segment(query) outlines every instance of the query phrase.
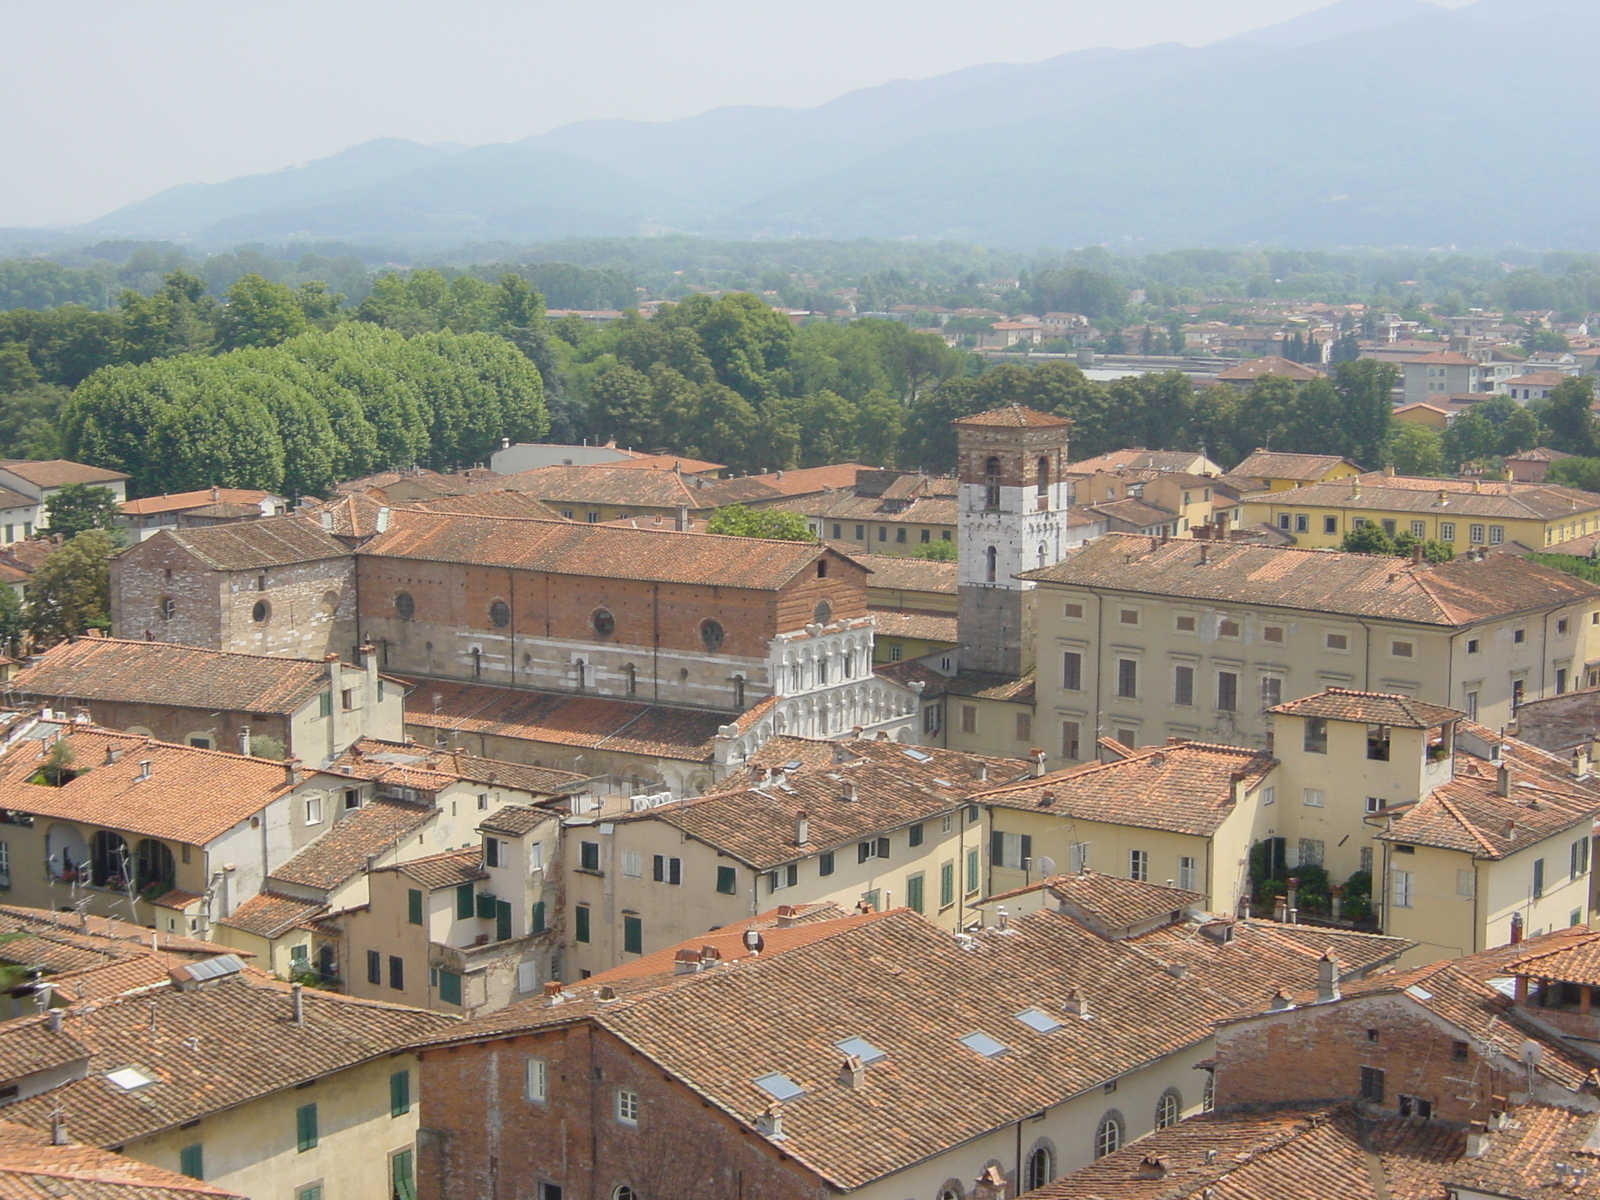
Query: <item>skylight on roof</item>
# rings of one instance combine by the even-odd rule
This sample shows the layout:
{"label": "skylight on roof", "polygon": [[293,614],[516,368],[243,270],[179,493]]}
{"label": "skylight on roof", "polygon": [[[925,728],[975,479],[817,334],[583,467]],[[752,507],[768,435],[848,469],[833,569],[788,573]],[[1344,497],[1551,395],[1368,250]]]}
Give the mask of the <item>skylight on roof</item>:
{"label": "skylight on roof", "polygon": [[804,1088],[782,1073],[771,1073],[752,1080],[754,1084],[780,1101],[786,1101],[804,1094]]}
{"label": "skylight on roof", "polygon": [[997,1057],[1007,1051],[1008,1047],[980,1031],[976,1031],[957,1039],[966,1047],[986,1057],[992,1058]]}
{"label": "skylight on roof", "polygon": [[854,1036],[835,1043],[836,1048],[847,1055],[857,1057],[864,1065],[878,1061],[886,1057],[886,1053],[865,1039],[858,1036]]}
{"label": "skylight on roof", "polygon": [[1061,1027],[1061,1023],[1039,1008],[1032,1007],[1015,1014],[1017,1020],[1035,1031],[1042,1033],[1049,1033]]}
{"label": "skylight on roof", "polygon": [[133,1091],[150,1085],[156,1082],[156,1078],[132,1066],[128,1066],[106,1073],[106,1079],[120,1089],[126,1091]]}
{"label": "skylight on roof", "polygon": [[901,751],[905,756],[919,762],[923,762],[930,761],[932,756],[921,751],[911,748],[905,748]]}
{"label": "skylight on roof", "polygon": [[1417,985],[1410,985],[1403,989],[1406,994],[1419,1001],[1428,1001],[1433,998],[1432,994]]}

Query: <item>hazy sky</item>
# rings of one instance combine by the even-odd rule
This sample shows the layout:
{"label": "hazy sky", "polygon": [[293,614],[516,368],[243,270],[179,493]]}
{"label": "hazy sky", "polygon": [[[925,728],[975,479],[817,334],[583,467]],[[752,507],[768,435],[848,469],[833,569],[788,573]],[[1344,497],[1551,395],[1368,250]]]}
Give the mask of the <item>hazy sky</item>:
{"label": "hazy sky", "polygon": [[7,60],[0,74],[0,225],[61,225],[86,220],[173,184],[219,180],[306,162],[376,136],[474,144],[512,140],[585,118],[673,119],[724,104],[815,105],[851,89],[994,61],[1026,62],[1092,46],[1134,47],[1169,40],[1198,45],[1324,7],[1324,0],[862,0],[0,0]]}

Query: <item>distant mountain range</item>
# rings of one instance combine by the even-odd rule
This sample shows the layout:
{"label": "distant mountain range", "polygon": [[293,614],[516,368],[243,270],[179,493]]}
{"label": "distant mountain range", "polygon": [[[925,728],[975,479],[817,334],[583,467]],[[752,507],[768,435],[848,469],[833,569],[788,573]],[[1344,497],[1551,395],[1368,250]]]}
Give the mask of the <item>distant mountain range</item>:
{"label": "distant mountain range", "polygon": [[947,238],[1014,248],[1105,243],[1146,250],[1182,245],[1600,247],[1600,160],[1590,139],[1592,47],[1600,42],[1600,5],[1591,0],[1485,0],[1449,11],[1420,0],[1344,0],[1299,18],[1198,49],[1175,45],[1075,52],[1035,64],[985,66],[855,91],[813,109],[725,107],[673,122],[582,121],[521,142],[464,149],[379,138],[302,167],[210,185],[181,185],[111,213],[79,230],[94,237],[180,239],[202,246],[331,239],[421,246],[675,231],[734,237]]}

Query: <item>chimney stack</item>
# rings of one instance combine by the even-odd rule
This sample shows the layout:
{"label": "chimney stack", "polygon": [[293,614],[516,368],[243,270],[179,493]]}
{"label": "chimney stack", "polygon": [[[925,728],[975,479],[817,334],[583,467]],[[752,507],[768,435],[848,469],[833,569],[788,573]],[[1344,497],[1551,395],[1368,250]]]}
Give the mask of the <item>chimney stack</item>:
{"label": "chimney stack", "polygon": [[677,951],[674,957],[674,973],[679,975],[694,973],[700,969],[700,956],[697,951],[685,949]]}
{"label": "chimney stack", "polygon": [[851,1055],[844,1059],[839,1072],[839,1081],[841,1085],[857,1090],[863,1089],[866,1085],[866,1075],[865,1066],[859,1056]]}
{"label": "chimney stack", "polygon": [[245,725],[240,728],[238,736],[239,750],[240,754],[246,756],[250,755],[250,742],[251,730],[249,726]]}
{"label": "chimney stack", "polygon": [[686,505],[676,505],[675,524],[675,529],[680,532],[688,530],[690,524],[689,511]]}
{"label": "chimney stack", "polygon": [[51,1115],[51,1146],[64,1146],[68,1144],[65,1124],[62,1110],[56,1108]]}
{"label": "chimney stack", "polygon": [[1501,797],[1510,797],[1510,772],[1507,765],[1502,763],[1497,767],[1496,782],[1496,794]]}
{"label": "chimney stack", "polygon": [[796,847],[803,847],[809,844],[809,813],[803,810],[795,817],[795,828],[794,839]]}
{"label": "chimney stack", "polygon": [[1090,1015],[1088,1000],[1081,995],[1077,989],[1074,987],[1069,989],[1063,1001],[1062,1008],[1067,1015],[1074,1016],[1084,1019],[1089,1019]]}
{"label": "chimney stack", "polygon": [[1287,989],[1279,989],[1271,997],[1268,1011],[1284,1011],[1294,1007],[1292,994]]}
{"label": "chimney stack", "polygon": [[291,994],[293,1021],[295,1025],[304,1025],[304,1019],[303,984],[296,982],[291,985]]}
{"label": "chimney stack", "polygon": [[297,758],[289,758],[284,760],[285,780],[286,785],[290,787],[297,787],[300,781],[299,769],[301,761]]}
{"label": "chimney stack", "polygon": [[1511,919],[1510,930],[1510,944],[1515,945],[1522,942],[1524,934],[1524,924],[1522,914],[1514,913]]}
{"label": "chimney stack", "polygon": [[1319,1003],[1325,1003],[1340,999],[1340,995],[1338,963],[1329,948],[1318,961],[1317,999]]}
{"label": "chimney stack", "polygon": [[786,904],[778,906],[775,928],[791,928],[797,923],[797,916],[795,906]]}
{"label": "chimney stack", "polygon": [[1041,749],[1036,748],[1031,751],[1031,757],[1033,761],[1033,773],[1034,777],[1041,777],[1046,773],[1046,769],[1045,765],[1047,756],[1045,751]]}
{"label": "chimney stack", "polygon": [[756,1124],[758,1131],[773,1140],[781,1140],[785,1138],[782,1127],[782,1116],[780,1104],[775,1101],[770,1105],[757,1117]]}

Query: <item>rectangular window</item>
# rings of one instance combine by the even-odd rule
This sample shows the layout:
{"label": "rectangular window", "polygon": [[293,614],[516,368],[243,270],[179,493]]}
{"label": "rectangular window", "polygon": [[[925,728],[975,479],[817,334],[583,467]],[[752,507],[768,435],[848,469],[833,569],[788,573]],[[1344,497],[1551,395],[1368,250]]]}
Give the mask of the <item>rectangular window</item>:
{"label": "rectangular window", "polygon": [[1194,668],[1186,665],[1179,665],[1174,668],[1173,704],[1188,707],[1193,705],[1194,677]]}
{"label": "rectangular window", "polygon": [[721,894],[730,895],[736,894],[737,884],[737,871],[735,867],[729,866],[718,866],[716,880],[716,891]]}
{"label": "rectangular window", "polygon": [[582,841],[580,845],[580,858],[579,869],[597,874],[600,870],[600,845],[596,842]]}
{"label": "rectangular window", "polygon": [[1391,655],[1398,658],[1413,658],[1415,649],[1414,642],[1396,640],[1391,642]]}
{"label": "rectangular window", "polygon": [[323,819],[323,801],[321,795],[306,796],[305,805],[305,824],[310,825],[320,824]]}
{"label": "rectangular window", "polygon": [[1032,858],[1031,835],[1002,832],[998,830],[991,830],[991,862],[993,866],[1014,869],[1023,869],[1026,861]]}
{"label": "rectangular window", "polygon": [[1497,525],[1493,525],[1489,527],[1489,544],[1494,545],[1503,544],[1505,539],[1505,531],[1503,526]]}
{"label": "rectangular window", "polygon": [[1469,542],[1472,544],[1482,544],[1485,540],[1485,536],[1486,530],[1484,524],[1469,524]]}
{"label": "rectangular window", "polygon": [[581,904],[574,907],[574,941],[581,943],[590,943],[590,906]]}
{"label": "rectangular window", "polygon": [[408,923],[415,925],[423,925],[423,892],[418,889],[408,889],[407,897],[408,907]]}
{"label": "rectangular window", "polygon": [[835,870],[835,857],[832,851],[820,854],[818,860],[818,876],[831,876]]}
{"label": "rectangular window", "polygon": [[1541,858],[1535,860],[1532,865],[1532,896],[1535,900],[1543,898],[1545,887],[1545,860]]}
{"label": "rectangular window", "polygon": [[1304,723],[1303,740],[1303,748],[1305,752],[1312,753],[1327,754],[1328,740],[1327,721],[1322,718],[1306,718]]}
{"label": "rectangular window", "polygon": [[834,523],[832,526],[832,538],[839,541],[842,537],[842,526],[838,523]]}
{"label": "rectangular window", "polygon": [[462,1004],[462,976],[455,972],[441,969],[438,974],[438,993],[440,1001],[446,1003],[458,1006]]}
{"label": "rectangular window", "polygon": [[1513,644],[1524,644],[1526,640],[1526,631],[1524,627],[1513,630],[1512,638]]}
{"label": "rectangular window", "polygon": [[542,1058],[530,1057],[525,1059],[524,1080],[524,1096],[527,1100],[541,1103],[546,1101],[548,1096],[548,1075],[546,1062]]}
{"label": "rectangular window", "polygon": [[[798,863],[790,863],[766,874],[770,893],[796,886],[798,882]],[[887,838],[881,840],[887,843]]]}
{"label": "rectangular window", "polygon": [[1309,532],[1309,516],[1305,514],[1296,514],[1295,519],[1295,533],[1303,533]]}
{"label": "rectangular window", "polygon": [[1177,886],[1183,889],[1192,891],[1196,890],[1198,875],[1198,858],[1190,856],[1179,856],[1178,863]]}
{"label": "rectangular window", "polygon": [[681,885],[681,858],[656,855],[653,858],[653,880],[671,885]]}
{"label": "rectangular window", "polygon": [[1068,852],[1068,872],[1075,874],[1088,870],[1090,844],[1086,842],[1077,842],[1069,844]]}
{"label": "rectangular window", "polygon": [[879,526],[877,530],[878,538],[879,542],[885,542],[887,539],[887,527]]}
{"label": "rectangular window", "polygon": [[458,885],[456,892],[456,919],[472,919],[475,915],[475,901],[473,885],[470,883]]}
{"label": "rectangular window", "polygon": [[390,1103],[391,1117],[397,1117],[411,1112],[411,1099],[410,1074],[409,1070],[402,1070],[390,1074]]}
{"label": "rectangular window", "polygon": [[1222,671],[1217,674],[1217,709],[1221,711],[1230,712],[1236,711],[1238,706],[1238,675],[1233,672]]}
{"label": "rectangular window", "polygon": [[1282,703],[1282,679],[1275,676],[1263,676],[1260,682],[1261,704],[1262,709],[1270,709]]}
{"label": "rectangular window", "polygon": [[1084,607],[1082,603],[1078,602],[1066,602],[1063,606],[1063,616],[1069,619],[1080,620],[1084,617]]}
{"label": "rectangular window", "polygon": [[1470,655],[1478,654],[1480,650],[1480,640],[1475,638],[1473,639],[1468,639],[1466,643],[1466,653]]}
{"label": "rectangular window", "polygon": [[940,895],[939,899],[940,907],[944,908],[953,904],[955,899],[955,874],[956,866],[953,859],[942,864],[940,868]]}
{"label": "rectangular window", "polygon": [[1367,796],[1365,802],[1365,811],[1369,814],[1377,813],[1383,811],[1386,806],[1385,800],[1381,797]]}
{"label": "rectangular window", "polygon": [[1454,522],[1441,522],[1439,526],[1439,540],[1449,543],[1453,543],[1456,539],[1456,526]]}
{"label": "rectangular window", "polygon": [[1236,639],[1242,636],[1242,627],[1239,621],[1223,617],[1219,622],[1218,633],[1220,637]]}
{"label": "rectangular window", "polygon": [[1137,698],[1137,686],[1138,664],[1134,659],[1118,659],[1118,685],[1117,694],[1119,698]]}
{"label": "rectangular window", "polygon": [[1476,692],[1469,692],[1465,694],[1463,707],[1466,713],[1467,719],[1475,721],[1478,719],[1478,706],[1479,694]]}
{"label": "rectangular window", "polygon": [[1149,857],[1146,851],[1132,849],[1129,853],[1129,871],[1128,876],[1130,880],[1141,882],[1148,882],[1149,864]]}
{"label": "rectangular window", "polygon": [[909,826],[908,835],[908,846],[915,847],[922,845],[924,840],[924,827],[921,823]]}
{"label": "rectangular window", "polygon": [[1458,869],[1456,873],[1456,894],[1460,897],[1471,899],[1475,894],[1475,872],[1470,869]]}
{"label": "rectangular window", "polygon": [[1381,1069],[1366,1067],[1360,1067],[1360,1095],[1362,1099],[1379,1104],[1383,1102],[1385,1094],[1385,1072]]}
{"label": "rectangular window", "polygon": [[391,1194],[394,1200],[416,1200],[416,1188],[414,1168],[414,1151],[408,1148],[394,1152],[390,1156]]}
{"label": "rectangular window", "polygon": [[1283,626],[1269,625],[1263,627],[1262,632],[1263,641],[1270,643],[1281,644],[1285,641],[1285,630]]}
{"label": "rectangular window", "polygon": [[1392,877],[1391,886],[1391,899],[1393,906],[1401,908],[1412,908],[1414,876],[1413,872],[1394,868],[1391,873]]}
{"label": "rectangular window", "polygon": [[1563,635],[1567,633],[1569,628],[1569,618],[1559,618],[1556,623],[1556,630],[1557,634]]}
{"label": "rectangular window", "polygon": [[373,985],[382,985],[382,957],[380,951],[370,950],[367,953],[367,981]]}
{"label": "rectangular window", "polygon": [[1298,839],[1298,866],[1323,866],[1325,845],[1321,839]]}
{"label": "rectangular window", "polygon": [[322,692],[318,698],[318,715],[322,717],[327,717],[331,716],[332,710],[332,697],[331,692]]}
{"label": "rectangular window", "polygon": [[532,904],[530,920],[530,932],[537,934],[545,932],[547,927],[546,922],[546,906],[544,900],[539,900]]}
{"label": "rectangular window", "polygon": [[1391,751],[1391,732],[1388,726],[1381,725],[1368,725],[1367,730],[1367,759],[1377,761],[1390,761]]}
{"label": "rectangular window", "polygon": [[1385,533],[1391,537],[1395,536],[1396,530],[1396,521],[1393,519],[1382,519],[1381,524]]}
{"label": "rectangular window", "polygon": [[1303,802],[1305,806],[1314,807],[1324,807],[1325,801],[1325,794],[1322,789],[1306,788],[1303,791]]}
{"label": "rectangular window", "polygon": [[1140,622],[1140,612],[1136,609],[1121,609],[1119,612],[1119,623],[1123,625],[1132,626],[1138,626]]}
{"label": "rectangular window", "polygon": [[1272,805],[1275,801],[1275,786],[1270,785],[1262,788],[1260,792],[1262,805],[1265,806]]}
{"label": "rectangular window", "polygon": [[1590,839],[1586,837],[1572,843],[1569,850],[1569,878],[1574,881],[1587,874],[1589,870],[1590,860]]}
{"label": "rectangular window", "polygon": [[1333,535],[1338,533],[1338,518],[1334,516],[1323,516],[1323,531],[1325,535]]}
{"label": "rectangular window", "polygon": [[979,889],[981,865],[979,850],[976,848],[972,848],[967,851],[965,890],[968,895],[976,893]]}
{"label": "rectangular window", "polygon": [[1340,633],[1328,633],[1325,637],[1325,648],[1330,651],[1339,652],[1347,652],[1349,648],[1348,635]]}
{"label": "rectangular window", "polygon": [[318,1146],[318,1117],[317,1104],[313,1102],[296,1108],[297,1152],[305,1152]]}
{"label": "rectangular window", "polygon": [[404,963],[402,957],[390,955],[388,960],[389,972],[389,985],[392,990],[404,990]]}
{"label": "rectangular window", "polygon": [[1279,529],[1286,532],[1290,530],[1291,526],[1291,515],[1287,513],[1279,513],[1277,520]]}
{"label": "rectangular window", "polygon": [[1175,617],[1175,629],[1179,632],[1194,633],[1197,629],[1197,619],[1194,615],[1180,614]]}
{"label": "rectangular window", "polygon": [[1069,760],[1076,760],[1080,757],[1081,725],[1076,721],[1062,721],[1062,732],[1061,753],[1063,758]]}
{"label": "rectangular window", "polygon": [[1063,652],[1062,686],[1064,690],[1082,691],[1082,653],[1073,651]]}
{"label": "rectangular window", "polygon": [[923,732],[928,733],[938,733],[941,727],[941,706],[937,704],[927,706],[923,710]]}
{"label": "rectangular window", "polygon": [[1410,525],[1410,531],[1413,538],[1422,539],[1426,537],[1426,524],[1422,521],[1412,521]]}
{"label": "rectangular window", "polygon": [[623,1124],[632,1125],[638,1125],[640,1110],[640,1099],[638,1093],[620,1088],[615,1094],[615,1107],[614,1111],[616,1119]]}
{"label": "rectangular window", "polygon": [[977,721],[978,711],[976,706],[970,705],[961,705],[961,732],[966,733],[975,733],[977,729]]}
{"label": "rectangular window", "polygon": [[204,1180],[203,1149],[202,1144],[197,1143],[181,1148],[180,1153],[179,1170],[181,1174],[199,1180]]}
{"label": "rectangular window", "polygon": [[854,540],[861,541],[866,540],[865,526],[861,524],[856,524],[854,528]]}
{"label": "rectangular window", "polygon": [[1555,691],[1557,695],[1562,695],[1567,691],[1568,675],[1568,670],[1565,668],[1557,668],[1555,672]]}
{"label": "rectangular window", "polygon": [[623,915],[623,949],[625,953],[642,954],[642,917],[635,915]]}
{"label": "rectangular window", "polygon": [[924,875],[918,874],[906,878],[906,905],[919,914],[924,912]]}
{"label": "rectangular window", "polygon": [[1031,725],[1032,717],[1030,713],[1024,712],[1018,712],[1015,716],[1016,739],[1023,742],[1030,742],[1032,738]]}
{"label": "rectangular window", "polygon": [[633,878],[642,878],[642,853],[636,850],[623,850],[620,855],[621,861],[621,871],[624,877]]}

